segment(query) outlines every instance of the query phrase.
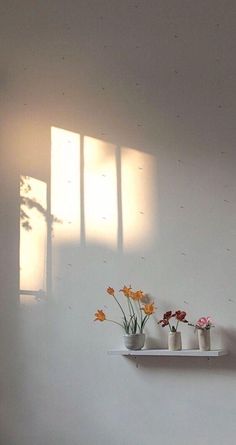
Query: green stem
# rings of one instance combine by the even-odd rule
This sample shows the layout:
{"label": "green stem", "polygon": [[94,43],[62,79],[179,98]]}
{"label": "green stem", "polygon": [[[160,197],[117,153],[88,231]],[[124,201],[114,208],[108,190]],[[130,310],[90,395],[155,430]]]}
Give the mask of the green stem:
{"label": "green stem", "polygon": [[128,300],[133,314],[135,317],[135,313],[133,305],[131,300],[130,299],[129,297]]}
{"label": "green stem", "polygon": [[130,314],[130,316],[132,320],[132,326],[131,330],[133,331],[134,334],[135,326],[135,321],[136,317],[134,309],[131,301],[129,297],[128,298],[128,303]]}
{"label": "green stem", "polygon": [[116,324],[120,326],[124,329],[124,326],[121,324],[113,320],[107,319],[105,319],[105,320]]}
{"label": "green stem", "polygon": [[[135,299],[135,308],[134,310],[134,307],[132,301],[131,303],[133,311],[134,314],[137,320],[137,326],[141,332],[141,323],[138,322],[138,316],[136,315],[138,313],[137,302]],[[142,314],[141,309],[139,312]],[[136,308],[136,314],[135,311]]]}
{"label": "green stem", "polygon": [[132,310],[132,305],[131,305],[129,297],[127,297],[128,308],[129,310],[130,317],[133,317],[134,316],[134,312]]}
{"label": "green stem", "polygon": [[150,316],[148,315],[146,315],[142,321],[141,328],[141,333],[142,333],[145,326]]}
{"label": "green stem", "polygon": [[127,321],[125,313],[121,305],[115,296],[114,294],[114,298],[117,303],[119,306],[123,314],[125,322],[127,323]]}
{"label": "green stem", "polygon": [[141,307],[140,302],[140,300],[138,300],[138,304],[140,313],[141,325],[142,327],[143,320],[143,316]]}

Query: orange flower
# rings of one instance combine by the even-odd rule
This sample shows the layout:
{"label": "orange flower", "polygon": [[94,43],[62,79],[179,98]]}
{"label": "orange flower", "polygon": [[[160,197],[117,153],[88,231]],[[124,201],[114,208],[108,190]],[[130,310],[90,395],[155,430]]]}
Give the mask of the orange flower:
{"label": "orange flower", "polygon": [[155,312],[155,310],[154,303],[149,303],[151,304],[145,304],[145,305],[142,309],[145,313],[145,314],[150,316],[151,315]]}
{"label": "orange flower", "polygon": [[113,296],[114,296],[115,291],[114,290],[112,287],[108,287],[107,289],[107,293]]}
{"label": "orange flower", "polygon": [[131,289],[133,288],[129,287],[128,287],[124,285],[122,289],[120,289],[120,292],[123,292],[124,296],[129,297],[130,297],[132,292]]}
{"label": "orange flower", "polygon": [[96,317],[94,321],[97,321],[98,320],[102,322],[102,321],[106,320],[106,316],[104,312],[102,311],[104,310],[97,310],[96,314],[95,312],[95,317]]}
{"label": "orange flower", "polygon": [[130,295],[132,299],[138,301],[136,300],[140,300],[142,299],[144,295],[143,291],[139,290],[135,292],[131,292],[131,295]]}

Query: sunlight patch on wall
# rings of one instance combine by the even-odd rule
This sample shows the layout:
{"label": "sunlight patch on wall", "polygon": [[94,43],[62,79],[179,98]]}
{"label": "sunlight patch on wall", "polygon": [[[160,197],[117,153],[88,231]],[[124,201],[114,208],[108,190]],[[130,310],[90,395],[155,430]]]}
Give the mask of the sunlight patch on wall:
{"label": "sunlight patch on wall", "polygon": [[39,300],[37,299],[35,295],[25,294],[20,294],[20,304],[23,306],[32,306],[38,304]]}
{"label": "sunlight patch on wall", "polygon": [[[85,244],[92,243],[96,245],[103,245],[113,249],[119,247],[129,250],[149,247],[157,231],[154,232],[154,216],[156,204],[156,199],[154,195],[152,182],[155,175],[153,157],[146,153],[127,147],[118,148],[113,144],[91,137],[85,136],[82,141],[83,158],[81,168],[82,177],[80,179],[80,135],[63,129],[52,127],[51,182],[51,212],[54,218],[53,227],[53,244],[80,241],[80,232],[82,227],[82,238]],[[80,200],[80,180],[83,184],[83,195]]]}
{"label": "sunlight patch on wall", "polygon": [[133,250],[139,248],[145,249],[150,247],[156,234],[157,230],[156,223],[154,227],[155,212],[157,195],[154,191],[152,180],[155,176],[154,168],[153,156],[131,148],[123,147],[121,151],[121,182],[122,210],[123,232],[123,246],[124,250]]}
{"label": "sunlight patch on wall", "polygon": [[80,238],[80,138],[79,134],[55,127],[51,127],[51,212],[54,218],[53,227],[53,242],[60,243],[66,241],[78,241]]}
{"label": "sunlight patch on wall", "polygon": [[117,211],[117,181],[116,170],[115,147],[114,145],[100,140],[89,137],[84,137],[84,188],[85,234],[86,242],[95,243],[100,243],[114,249],[117,245],[117,222],[118,218]]}
{"label": "sunlight patch on wall", "polygon": [[[46,218],[47,214],[46,210],[47,202],[47,189],[45,183],[37,179],[26,176],[21,176],[20,181],[20,266],[20,289],[23,290],[41,292],[46,290],[46,265],[47,243],[47,227]],[[22,295],[21,298],[25,299]]]}

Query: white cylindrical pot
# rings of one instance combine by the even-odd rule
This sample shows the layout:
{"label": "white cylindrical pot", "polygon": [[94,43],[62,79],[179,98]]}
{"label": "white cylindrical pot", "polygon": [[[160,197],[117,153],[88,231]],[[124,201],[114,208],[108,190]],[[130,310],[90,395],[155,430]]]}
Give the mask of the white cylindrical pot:
{"label": "white cylindrical pot", "polygon": [[181,332],[169,332],[168,343],[168,349],[171,351],[175,351],[182,350],[182,343],[181,336]]}
{"label": "white cylindrical pot", "polygon": [[145,341],[145,334],[143,333],[139,333],[137,334],[128,334],[124,335],[124,343],[126,348],[132,350],[140,350],[143,348]]}
{"label": "white cylindrical pot", "polygon": [[210,329],[198,329],[198,337],[199,349],[202,351],[208,351],[211,349],[210,338]]}

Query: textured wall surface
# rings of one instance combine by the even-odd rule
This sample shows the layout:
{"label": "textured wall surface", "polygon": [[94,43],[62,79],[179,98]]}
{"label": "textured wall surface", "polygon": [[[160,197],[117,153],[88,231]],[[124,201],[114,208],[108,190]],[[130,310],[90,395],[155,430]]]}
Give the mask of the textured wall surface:
{"label": "textured wall surface", "polygon": [[[43,2],[3,0],[0,7],[1,88],[0,237],[1,252],[0,325],[0,445],[144,445],[231,444],[235,435],[235,351],[236,194],[235,105],[235,33],[236,5],[234,1],[202,0],[77,0]],[[141,358],[136,362],[123,357],[107,355],[107,349],[122,347],[122,333],[117,326],[93,322],[95,309],[103,309],[116,320],[120,314],[105,290],[108,285],[118,288],[130,283],[150,294],[157,307],[156,319],[168,308],[186,310],[190,321],[204,315],[212,315],[216,326],[212,332],[212,347],[226,347],[232,353],[228,356],[209,360],[197,358]],[[148,325],[148,345],[166,347],[167,332],[157,325],[154,317]],[[190,328],[182,326],[183,347],[196,346],[196,337]]]}

